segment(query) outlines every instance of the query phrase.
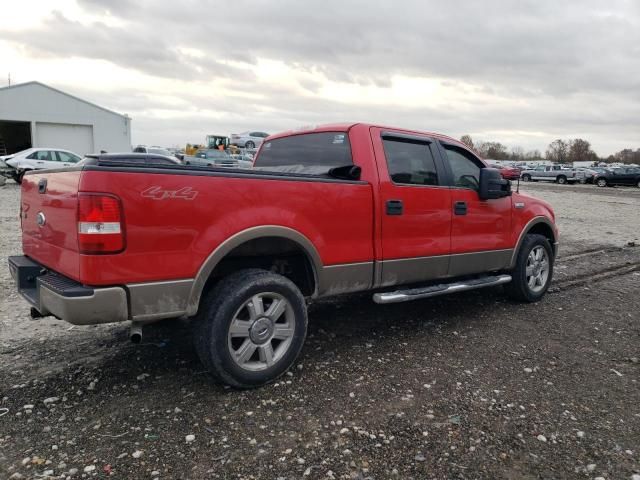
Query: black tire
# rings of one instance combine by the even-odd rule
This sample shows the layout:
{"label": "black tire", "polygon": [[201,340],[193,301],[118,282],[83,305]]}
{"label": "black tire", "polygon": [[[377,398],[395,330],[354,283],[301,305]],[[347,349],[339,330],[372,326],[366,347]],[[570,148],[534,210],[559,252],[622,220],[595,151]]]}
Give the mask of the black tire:
{"label": "black tire", "polygon": [[556,182],[563,185],[567,183],[567,177],[563,175],[561,175],[556,178]]}
{"label": "black tire", "polygon": [[12,174],[14,180],[17,184],[21,184],[25,173],[25,171],[19,171],[21,172],[16,172]]}
{"label": "black tire", "polygon": [[637,187],[640,188],[640,180],[639,178],[636,184]]}
{"label": "black tire", "polygon": [[[505,286],[505,291],[509,297],[522,302],[537,302],[544,296],[552,280],[554,259],[553,250],[548,240],[545,236],[536,234],[527,234],[517,254],[516,265],[511,273],[512,277],[512,281]],[[533,291],[528,285],[526,272],[527,260],[532,250],[539,246],[543,247],[547,254],[549,263],[548,268],[548,276],[540,291]]]}
{"label": "black tire", "polygon": [[608,185],[608,183],[606,179],[604,178],[597,178],[594,183],[599,187],[607,187]]}
{"label": "black tire", "polygon": [[247,149],[251,149],[255,148],[255,143],[252,141],[247,141],[245,144],[245,148]]}
{"label": "black tire", "polygon": [[522,176],[522,180],[525,182],[530,182],[531,180],[531,176],[529,174],[525,174]]}
{"label": "black tire", "polygon": [[[214,377],[224,383],[237,388],[253,388],[272,382],[290,368],[300,353],[306,336],[307,326],[307,313],[305,300],[297,286],[286,277],[265,270],[253,269],[245,269],[234,273],[221,280],[204,296],[195,320],[194,341],[197,353],[202,362]],[[234,319],[248,301],[256,295],[267,292],[274,293],[286,299],[291,309],[291,314],[295,318],[291,342],[282,355],[271,367],[257,371],[248,370],[240,366],[232,357],[233,351],[229,337],[229,329]]]}

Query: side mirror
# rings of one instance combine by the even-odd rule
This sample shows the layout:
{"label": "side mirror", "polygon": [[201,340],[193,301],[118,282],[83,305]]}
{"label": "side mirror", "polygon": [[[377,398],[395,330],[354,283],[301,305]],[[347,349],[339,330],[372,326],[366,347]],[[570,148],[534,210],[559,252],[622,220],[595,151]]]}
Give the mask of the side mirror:
{"label": "side mirror", "polygon": [[511,196],[511,184],[509,180],[503,179],[499,171],[499,170],[491,168],[483,168],[480,170],[479,189],[479,196],[481,200],[485,200],[496,199]]}
{"label": "side mirror", "polygon": [[328,174],[332,177],[337,179],[350,180],[360,180],[362,170],[360,166],[352,165],[348,165],[350,166],[336,167],[329,170]]}

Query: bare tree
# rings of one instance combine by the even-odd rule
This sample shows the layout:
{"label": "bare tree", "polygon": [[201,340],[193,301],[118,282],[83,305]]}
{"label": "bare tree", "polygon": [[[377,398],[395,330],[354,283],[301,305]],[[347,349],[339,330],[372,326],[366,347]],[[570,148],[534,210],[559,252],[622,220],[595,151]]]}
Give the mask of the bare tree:
{"label": "bare tree", "polygon": [[520,161],[524,160],[525,156],[525,152],[523,148],[519,146],[514,146],[516,147],[512,147],[510,155],[511,160]]}
{"label": "bare tree", "polygon": [[489,159],[502,160],[506,160],[510,157],[507,151],[507,147],[499,142],[483,142],[477,145],[476,149],[483,157]]}
{"label": "bare tree", "polygon": [[469,147],[469,148],[474,149],[474,144],[471,136],[467,134],[464,134],[460,139],[460,141]]}
{"label": "bare tree", "polygon": [[541,153],[540,151],[536,149],[537,150],[533,150],[526,152],[525,157],[526,160],[538,160],[543,158]]}
{"label": "bare tree", "polygon": [[546,159],[558,163],[566,163],[568,160],[569,146],[569,142],[561,139],[557,139],[550,143],[547,149],[546,154]]}
{"label": "bare tree", "polygon": [[591,150],[590,143],[583,139],[578,138],[570,141],[570,145],[568,154],[568,158],[570,162],[584,161],[588,161],[592,162],[597,160],[597,155]]}
{"label": "bare tree", "polygon": [[626,163],[624,164],[632,164],[630,163],[636,164],[640,163],[640,148],[635,150],[627,148],[617,152],[614,156],[610,156],[610,160],[607,161]]}

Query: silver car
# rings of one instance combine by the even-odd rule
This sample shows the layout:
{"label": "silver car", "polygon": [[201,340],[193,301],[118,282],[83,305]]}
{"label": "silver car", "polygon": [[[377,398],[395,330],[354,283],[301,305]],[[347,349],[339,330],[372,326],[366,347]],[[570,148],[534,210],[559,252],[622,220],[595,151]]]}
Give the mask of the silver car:
{"label": "silver car", "polygon": [[198,150],[194,156],[184,156],[184,163],[187,165],[204,166],[215,167],[242,168],[251,168],[253,162],[230,155],[224,151],[222,151],[215,149],[209,149],[207,150]]}
{"label": "silver car", "polygon": [[248,131],[243,133],[235,134],[231,134],[231,139],[230,143],[237,146],[241,148],[253,149],[258,147],[269,135],[268,133],[257,131]]}

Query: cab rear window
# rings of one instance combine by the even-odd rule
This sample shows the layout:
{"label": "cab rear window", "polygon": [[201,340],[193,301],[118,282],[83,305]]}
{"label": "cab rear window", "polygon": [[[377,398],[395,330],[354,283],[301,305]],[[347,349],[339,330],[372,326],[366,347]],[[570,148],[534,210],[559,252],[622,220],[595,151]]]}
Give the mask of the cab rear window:
{"label": "cab rear window", "polygon": [[254,169],[316,175],[323,175],[328,173],[331,168],[354,165],[347,132],[322,132],[288,136],[265,142],[254,163]]}

